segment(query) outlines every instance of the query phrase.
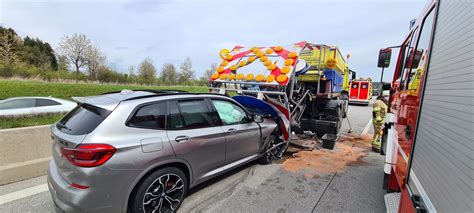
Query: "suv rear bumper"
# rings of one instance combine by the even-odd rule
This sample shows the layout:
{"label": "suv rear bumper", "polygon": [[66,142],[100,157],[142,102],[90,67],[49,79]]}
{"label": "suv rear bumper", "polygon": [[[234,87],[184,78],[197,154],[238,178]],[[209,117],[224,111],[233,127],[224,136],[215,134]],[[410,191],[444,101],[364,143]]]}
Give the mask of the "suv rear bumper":
{"label": "suv rear bumper", "polygon": [[[55,206],[56,212],[123,212],[122,208],[124,199],[124,193],[110,193],[110,186],[107,184],[96,185],[90,188],[84,189],[78,189],[72,186],[59,174],[54,160],[52,160],[49,168],[47,181],[50,193]],[[120,188],[120,186],[115,186],[116,188]]]}
{"label": "suv rear bumper", "polygon": [[56,212],[82,212],[86,209],[81,209],[78,205],[85,195],[81,195],[80,191],[75,189],[68,184],[59,174],[56,169],[56,165],[52,159],[49,167],[48,176],[47,180],[49,189],[53,202],[55,206]]}

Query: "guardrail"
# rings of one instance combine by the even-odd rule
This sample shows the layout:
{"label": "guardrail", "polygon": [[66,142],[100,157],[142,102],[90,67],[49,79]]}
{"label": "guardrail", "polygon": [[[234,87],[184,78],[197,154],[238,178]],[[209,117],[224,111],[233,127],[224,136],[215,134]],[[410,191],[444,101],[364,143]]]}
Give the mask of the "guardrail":
{"label": "guardrail", "polygon": [[8,129],[0,130],[0,185],[3,185],[47,174],[46,173],[51,159],[52,143],[53,143],[49,129],[50,125],[39,126]]}

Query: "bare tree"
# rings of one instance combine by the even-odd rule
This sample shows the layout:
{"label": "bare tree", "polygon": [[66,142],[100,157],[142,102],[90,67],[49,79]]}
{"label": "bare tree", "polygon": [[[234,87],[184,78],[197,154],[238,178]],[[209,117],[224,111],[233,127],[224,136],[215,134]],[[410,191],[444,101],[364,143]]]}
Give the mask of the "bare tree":
{"label": "bare tree", "polygon": [[138,69],[140,78],[144,83],[149,84],[153,83],[156,79],[156,70],[151,59],[149,58],[147,58],[139,64],[139,68]]}
{"label": "bare tree", "polygon": [[177,78],[177,74],[176,69],[174,65],[170,63],[165,63],[162,68],[160,75],[161,80],[166,84],[171,85],[176,83]]}
{"label": "bare tree", "polygon": [[86,65],[86,54],[87,50],[91,47],[91,43],[89,39],[83,34],[75,34],[70,37],[68,36],[63,37],[63,38],[59,44],[59,48],[58,50],[59,54],[65,58],[69,63],[74,65],[75,69],[77,75],[79,75],[80,69]]}
{"label": "bare tree", "polygon": [[180,71],[179,75],[178,80],[179,83],[183,83],[185,82],[194,80],[194,71],[192,68],[192,63],[190,58],[188,57],[187,57],[180,67]]}
{"label": "bare tree", "polygon": [[213,63],[209,69],[206,69],[202,77],[201,76],[201,81],[205,82],[209,80],[210,79],[212,74],[216,72],[217,68],[217,64],[215,63]]}
{"label": "bare tree", "polygon": [[106,56],[102,53],[98,47],[91,45],[86,49],[85,54],[85,63],[88,69],[91,80],[95,80],[97,77],[97,71],[99,67],[104,66],[105,66],[106,60]]}
{"label": "bare tree", "polygon": [[67,61],[64,56],[57,56],[58,70],[59,71],[68,71],[68,66]]}
{"label": "bare tree", "polygon": [[19,47],[21,41],[20,39],[13,30],[9,29],[5,29],[0,27],[1,31],[0,36],[0,61],[6,64],[9,64],[15,61],[18,55]]}
{"label": "bare tree", "polygon": [[135,74],[135,66],[131,65],[128,67],[128,72],[129,76],[134,76]]}

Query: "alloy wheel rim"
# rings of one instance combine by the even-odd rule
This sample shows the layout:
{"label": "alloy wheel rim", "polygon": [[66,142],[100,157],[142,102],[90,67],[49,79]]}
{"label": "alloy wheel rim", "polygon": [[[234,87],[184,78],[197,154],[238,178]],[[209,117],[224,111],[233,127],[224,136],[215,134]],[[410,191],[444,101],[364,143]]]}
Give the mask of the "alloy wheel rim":
{"label": "alloy wheel rim", "polygon": [[[277,153],[278,148],[275,148],[275,149],[267,153],[266,156],[267,161],[271,161],[273,160],[273,156]],[[273,138],[271,142],[270,143],[270,148],[273,148],[274,147],[276,138]],[[272,137],[274,137],[273,135]]]}
{"label": "alloy wheel rim", "polygon": [[144,212],[158,213],[165,212],[174,212],[177,208],[181,202],[184,194],[184,182],[178,175],[174,174],[164,174],[156,179],[148,188],[145,193],[142,204]]}

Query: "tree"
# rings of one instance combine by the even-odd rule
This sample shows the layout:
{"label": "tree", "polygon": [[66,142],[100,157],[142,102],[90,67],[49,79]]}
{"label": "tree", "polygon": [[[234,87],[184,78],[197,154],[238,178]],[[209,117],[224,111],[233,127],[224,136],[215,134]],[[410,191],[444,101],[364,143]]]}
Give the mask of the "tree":
{"label": "tree", "polygon": [[58,71],[68,71],[68,66],[66,58],[63,56],[58,56],[57,59],[58,67]]}
{"label": "tree", "polygon": [[90,40],[83,34],[75,34],[70,37],[68,36],[63,37],[59,44],[59,51],[60,55],[64,57],[69,63],[74,65],[77,77],[79,75],[80,69],[86,65],[86,52],[88,48],[90,48],[91,44]]}
{"label": "tree", "polygon": [[137,75],[136,74],[135,70],[135,66],[131,65],[130,67],[129,65],[128,72],[128,82],[133,83],[137,83],[138,81],[139,80]]}
{"label": "tree", "polygon": [[37,38],[33,39],[27,36],[24,40],[21,53],[21,57],[22,61],[34,66],[39,67],[45,70],[53,69],[56,70],[58,69],[58,63],[54,51],[51,47],[49,43],[43,41]]}
{"label": "tree", "polygon": [[21,47],[21,39],[12,28],[4,28],[0,26],[0,62],[7,64],[13,63],[17,58],[19,51]]}
{"label": "tree", "polygon": [[217,68],[217,64],[215,63],[213,63],[209,69],[205,70],[204,74],[203,75],[200,80],[203,82],[205,82],[209,81],[209,78],[210,80],[212,74],[216,72]]}
{"label": "tree", "polygon": [[134,76],[135,74],[135,66],[131,65],[128,67],[128,75],[130,76]]}
{"label": "tree", "polygon": [[179,75],[178,80],[179,83],[183,83],[189,81],[193,81],[194,79],[194,71],[192,68],[192,63],[190,58],[188,57],[187,57],[180,67],[180,71]]}
{"label": "tree", "polygon": [[171,85],[176,83],[177,77],[176,69],[174,65],[170,63],[165,63],[162,68],[160,75],[160,79],[166,84]]}
{"label": "tree", "polygon": [[85,63],[88,69],[90,78],[91,80],[95,80],[97,76],[97,71],[99,67],[104,66],[105,66],[106,60],[106,56],[102,53],[98,47],[91,45],[86,49],[85,54]]}
{"label": "tree", "polygon": [[138,69],[140,79],[144,82],[144,83],[149,84],[153,83],[156,79],[156,70],[151,59],[149,58],[147,58],[141,62]]}

